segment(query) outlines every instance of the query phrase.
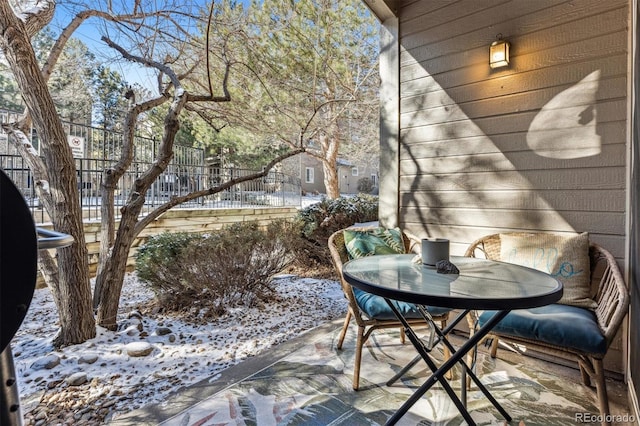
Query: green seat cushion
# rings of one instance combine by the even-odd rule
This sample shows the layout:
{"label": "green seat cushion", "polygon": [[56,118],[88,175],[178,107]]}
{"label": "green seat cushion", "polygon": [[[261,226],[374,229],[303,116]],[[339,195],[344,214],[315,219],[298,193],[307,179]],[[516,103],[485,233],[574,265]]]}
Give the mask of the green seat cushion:
{"label": "green seat cushion", "polygon": [[[607,341],[601,332],[594,312],[588,309],[559,304],[552,304],[542,307],[512,311],[502,320],[496,326],[493,330],[496,334],[523,338],[542,342],[559,347],[568,348],[587,354],[605,354],[607,349]],[[483,326],[496,311],[484,311],[479,318],[479,325]]]}

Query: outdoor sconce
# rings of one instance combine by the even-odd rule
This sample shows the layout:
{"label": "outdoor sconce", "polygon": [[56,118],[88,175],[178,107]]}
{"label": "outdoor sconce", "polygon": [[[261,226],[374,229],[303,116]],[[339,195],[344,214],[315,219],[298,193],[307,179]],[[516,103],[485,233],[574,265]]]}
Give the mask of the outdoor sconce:
{"label": "outdoor sconce", "polygon": [[510,65],[509,64],[509,51],[510,45],[507,41],[502,39],[501,35],[497,35],[497,40],[492,43],[490,47],[490,66],[492,69]]}

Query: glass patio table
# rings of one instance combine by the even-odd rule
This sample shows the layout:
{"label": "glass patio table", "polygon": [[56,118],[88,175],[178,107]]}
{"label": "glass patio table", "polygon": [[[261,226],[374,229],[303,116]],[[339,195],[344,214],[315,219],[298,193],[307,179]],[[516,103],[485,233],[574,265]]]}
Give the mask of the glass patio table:
{"label": "glass patio table", "polygon": [[[377,255],[352,260],[344,264],[343,274],[346,281],[354,287],[369,293],[382,296],[402,324],[409,339],[433,373],[414,393],[388,421],[387,425],[393,425],[438,381],[470,426],[475,424],[461,399],[466,401],[466,382],[466,373],[508,422],[512,419],[462,359],[501,320],[512,310],[538,307],[557,302],[561,298],[563,290],[560,282],[546,273],[518,265],[475,258],[452,256],[450,260],[460,270],[459,274],[442,274],[433,269],[413,261],[415,254]],[[448,347],[453,355],[438,367],[428,353],[432,350],[417,335],[391,301],[396,300],[416,304],[424,319],[438,334],[438,340]],[[456,350],[446,337],[447,332],[472,310],[495,310],[493,317]],[[440,330],[434,323],[424,306],[436,306],[462,310],[446,331]],[[462,396],[458,397],[443,375],[459,362],[463,369]]]}

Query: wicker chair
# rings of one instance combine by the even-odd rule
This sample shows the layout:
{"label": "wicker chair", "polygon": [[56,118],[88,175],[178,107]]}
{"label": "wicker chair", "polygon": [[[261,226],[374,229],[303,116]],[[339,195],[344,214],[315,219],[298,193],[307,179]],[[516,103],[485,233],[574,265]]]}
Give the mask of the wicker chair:
{"label": "wicker chair", "polygon": [[[335,269],[340,279],[341,286],[348,303],[348,310],[338,340],[337,349],[341,349],[352,317],[358,326],[353,379],[353,389],[358,391],[362,352],[362,348],[374,330],[389,328],[400,328],[402,344],[405,344],[405,335],[400,321],[396,319],[379,319],[367,317],[358,306],[352,287],[344,279],[342,273],[342,267],[349,259],[344,240],[343,230],[339,230],[330,236],[328,244]],[[415,252],[420,243],[419,239],[404,232],[402,233],[406,253]],[[440,323],[445,328],[448,317],[448,313],[432,317]],[[424,319],[406,319],[412,325],[425,325]],[[348,228],[354,230],[364,230],[368,228]],[[449,353],[445,349],[444,356],[448,359]]]}
{"label": "wicker chair", "polygon": [[[610,253],[598,245],[591,242],[589,248],[592,292],[593,298],[597,303],[595,314],[599,328],[606,341],[606,349],[608,349],[627,312],[629,304],[629,294],[615,259]],[[496,357],[499,338],[512,342],[542,348],[545,352],[555,356],[562,356],[577,361],[583,382],[589,386],[594,379],[601,415],[605,419],[610,412],[604,374],[603,363],[604,354],[597,354],[581,352],[570,348],[554,346],[543,342],[531,340],[508,334],[494,333],[488,336],[493,339],[491,346],[491,356]],[[493,260],[500,260],[501,242],[499,234],[493,234],[479,239],[471,244],[466,251],[465,256],[472,257],[482,257]],[[524,236],[525,233],[511,232],[511,236]],[[602,424],[609,424],[604,420]]]}

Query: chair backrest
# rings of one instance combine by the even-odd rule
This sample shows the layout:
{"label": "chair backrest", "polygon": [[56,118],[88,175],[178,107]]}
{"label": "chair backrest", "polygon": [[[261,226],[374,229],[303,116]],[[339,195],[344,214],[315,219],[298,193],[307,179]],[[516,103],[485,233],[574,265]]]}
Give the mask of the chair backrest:
{"label": "chair backrest", "polygon": [[[342,273],[342,268],[343,264],[350,260],[345,244],[344,235],[344,229],[335,232],[329,237],[328,244],[334,266],[339,277],[342,289],[349,303],[349,307],[359,324],[362,319],[352,288],[344,279]],[[415,252],[421,241],[414,236],[402,231],[403,242],[407,253]],[[371,228],[361,227],[363,228],[353,227],[348,230],[366,230]]]}
{"label": "chair backrest", "polygon": [[[630,296],[617,263],[612,254],[597,244],[590,242],[589,248],[592,295],[598,306],[594,311],[598,320],[601,329],[609,345],[613,339],[628,310]],[[491,260],[500,260],[501,245],[500,234],[492,234],[481,238],[470,244],[464,255],[468,257],[484,257]],[[512,232],[506,234],[513,236],[529,236],[532,232]]]}

